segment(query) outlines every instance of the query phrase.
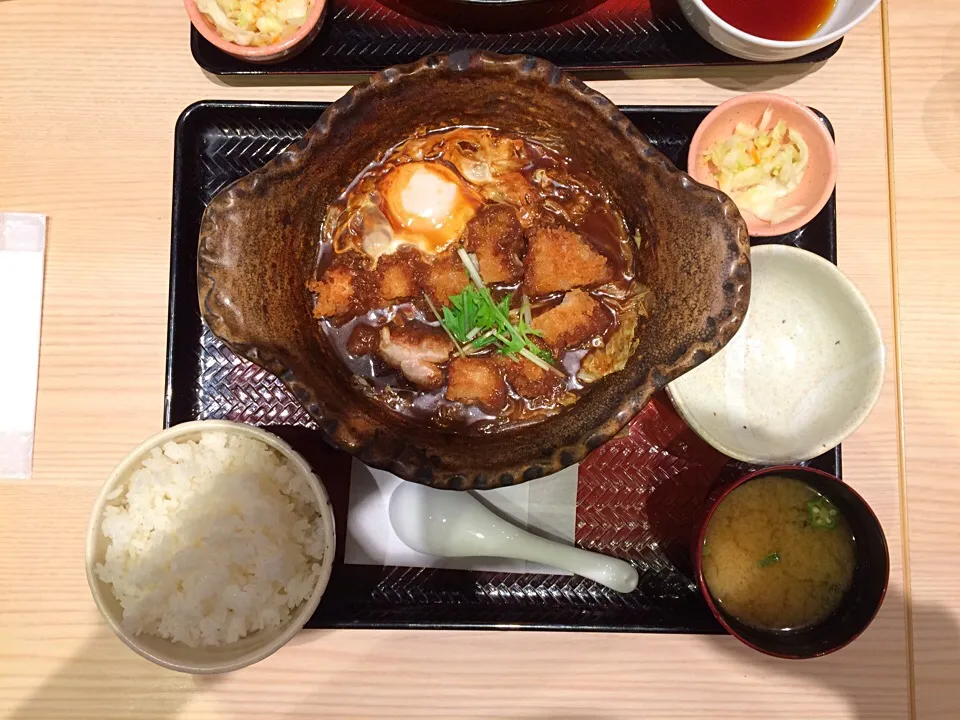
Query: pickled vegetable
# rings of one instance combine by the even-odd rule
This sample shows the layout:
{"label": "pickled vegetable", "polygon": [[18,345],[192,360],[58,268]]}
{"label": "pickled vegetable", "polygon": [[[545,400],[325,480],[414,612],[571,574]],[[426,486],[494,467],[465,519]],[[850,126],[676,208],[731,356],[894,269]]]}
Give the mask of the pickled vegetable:
{"label": "pickled vegetable", "polygon": [[808,148],[802,136],[781,120],[769,129],[773,111],[768,107],[757,126],[746,123],[738,123],[733,135],[717,142],[703,155],[703,159],[721,190],[729,195],[741,210],[746,210],[762,220],[772,223],[780,222],[794,216],[802,210],[801,205],[779,209],[776,204],[797,188],[808,166],[809,156]]}

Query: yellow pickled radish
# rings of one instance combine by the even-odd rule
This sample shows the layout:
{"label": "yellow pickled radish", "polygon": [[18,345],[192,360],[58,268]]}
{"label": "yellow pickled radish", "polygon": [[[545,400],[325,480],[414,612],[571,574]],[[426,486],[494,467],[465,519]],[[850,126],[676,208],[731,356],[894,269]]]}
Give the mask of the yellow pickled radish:
{"label": "yellow pickled radish", "polygon": [[739,207],[768,222],[780,222],[800,212],[801,208],[795,206],[784,209],[777,209],[777,201],[797,188],[808,165],[809,155],[807,145],[799,133],[791,129],[781,119],[769,130],[773,109],[767,108],[756,126],[743,122],[738,123],[730,137],[716,142],[703,156],[702,161],[706,164],[721,190],[731,196]]}

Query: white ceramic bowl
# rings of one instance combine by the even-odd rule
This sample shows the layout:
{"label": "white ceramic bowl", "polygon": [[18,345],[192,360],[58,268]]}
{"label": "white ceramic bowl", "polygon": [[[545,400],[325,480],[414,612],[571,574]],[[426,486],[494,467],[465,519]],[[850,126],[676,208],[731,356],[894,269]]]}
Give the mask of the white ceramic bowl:
{"label": "white ceramic bowl", "polygon": [[[772,62],[786,60],[802,56],[829,45],[847,33],[866,18],[881,0],[837,0],[835,8],[826,22],[812,37],[797,41],[785,41],[771,40],[746,33],[723,20],[705,5],[704,0],[679,0],[680,7],[689,22],[705,40],[726,53],[744,59],[763,62]],[[771,6],[771,11],[775,12],[775,6]]]}
{"label": "white ceramic bowl", "polygon": [[868,306],[853,284],[831,263],[812,253],[791,246],[767,245],[751,249],[752,280],[750,305],[739,332],[720,352],[670,384],[667,389],[677,410],[696,433],[722,453],[743,461],[760,464],[791,464],[810,459],[836,446],[862,424],[879,397],[884,371],[884,350],[880,329]]}
{"label": "white ceramic bowl", "polygon": [[[220,420],[185,422],[151,437],[130,453],[116,468],[103,486],[92,512],[86,537],[86,574],[95,603],[115,634],[129,647],[145,658],[170,669],[196,674],[210,674],[232,671],[257,662],[272,654],[287,642],[300,630],[316,609],[330,577],[335,551],[334,515],[326,491],[303,457],[277,436],[252,426]],[[313,592],[295,611],[286,625],[273,629],[255,632],[235,643],[217,648],[195,648],[148,635],[135,635],[127,631],[122,624],[122,610],[109,584],[102,582],[94,572],[94,566],[103,561],[109,542],[100,531],[104,507],[111,502],[108,498],[116,487],[126,482],[150,451],[170,441],[197,439],[202,433],[214,431],[245,435],[261,441],[278,452],[303,474],[316,496],[324,524],[325,548],[319,581]]]}

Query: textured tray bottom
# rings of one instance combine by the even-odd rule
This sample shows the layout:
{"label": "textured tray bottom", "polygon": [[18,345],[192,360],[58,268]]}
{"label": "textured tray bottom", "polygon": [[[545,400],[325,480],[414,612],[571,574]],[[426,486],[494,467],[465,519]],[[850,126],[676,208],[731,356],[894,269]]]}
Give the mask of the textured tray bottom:
{"label": "textured tray bottom", "polygon": [[[702,602],[691,573],[688,551],[708,496],[715,488],[750,471],[753,466],[730,460],[700,439],[677,415],[665,393],[657,394],[631,422],[627,431],[594,452],[580,465],[576,517],[576,541],[579,546],[632,561],[641,573],[637,591],[625,596],[578,577],[343,565],[343,555],[351,457],[318,441],[310,419],[273,376],[233,354],[206,331],[206,386],[219,388],[214,395],[205,394],[202,419],[224,418],[261,425],[285,438],[320,471],[331,495],[338,528],[337,564],[326,597],[307,627],[354,626],[511,626],[630,630],[719,632]],[[811,464],[835,473],[837,461],[832,452]]]}
{"label": "textured tray bottom", "polygon": [[[701,441],[678,417],[664,394],[657,395],[631,423],[628,431],[596,451],[581,464],[577,502],[576,538],[579,545],[635,561],[642,576],[638,589],[624,596],[577,577],[343,565],[351,458],[320,441],[309,417],[275,377],[231,353],[200,321],[196,304],[196,247],[200,218],[206,203],[227,184],[262,165],[305,132],[326,106],[318,104],[258,104],[202,103],[186,111],[177,127],[166,425],[199,418],[225,418],[261,425],[285,438],[317,468],[330,492],[340,533],[337,558],[328,591],[307,627],[493,627],[670,632],[719,632],[691,577],[687,547],[711,489],[746,472],[750,468],[725,458]],[[689,139],[709,108],[624,108],[625,114],[677,165],[683,169]],[[809,225],[787,236],[763,241],[793,244],[835,261],[834,203],[833,199]],[[829,472],[839,470],[839,450],[811,463]]]}

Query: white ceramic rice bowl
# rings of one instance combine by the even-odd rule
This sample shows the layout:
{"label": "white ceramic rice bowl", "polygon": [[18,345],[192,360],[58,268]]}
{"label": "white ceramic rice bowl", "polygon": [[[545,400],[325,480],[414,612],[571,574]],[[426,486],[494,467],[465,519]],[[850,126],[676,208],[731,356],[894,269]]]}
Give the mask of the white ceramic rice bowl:
{"label": "white ceramic rice bowl", "polygon": [[[125,644],[144,658],[169,669],[194,674],[212,674],[232,671],[260,661],[275,652],[292,638],[314,613],[329,581],[336,547],[334,516],[326,490],[303,457],[277,436],[253,426],[222,420],[185,422],[165,430],[149,438],[129,454],[116,468],[103,486],[92,511],[86,536],[86,575],[95,603],[112,630]],[[295,609],[286,623],[276,628],[254,632],[234,643],[217,647],[193,647],[146,634],[136,635],[125,629],[122,620],[122,609],[110,586],[99,578],[93,568],[103,561],[109,541],[101,532],[104,509],[116,488],[126,482],[152,450],[167,443],[199,438],[201,433],[218,432],[244,435],[262,442],[277,452],[302,474],[315,495],[323,523],[324,549],[319,578],[313,593]]]}

